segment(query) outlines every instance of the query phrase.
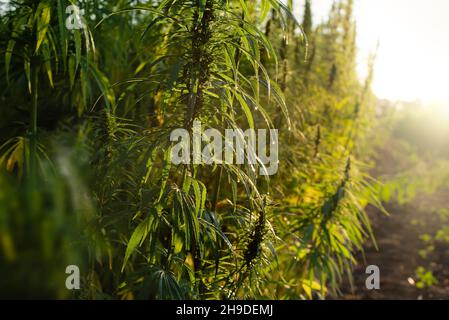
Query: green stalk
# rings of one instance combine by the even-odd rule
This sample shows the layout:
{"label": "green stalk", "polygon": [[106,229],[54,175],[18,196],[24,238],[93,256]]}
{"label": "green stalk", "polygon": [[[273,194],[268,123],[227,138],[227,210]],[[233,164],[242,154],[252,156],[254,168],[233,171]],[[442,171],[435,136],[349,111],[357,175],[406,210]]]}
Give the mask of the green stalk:
{"label": "green stalk", "polygon": [[[215,214],[216,212],[216,207],[218,202],[220,190],[221,180],[222,182],[223,170],[223,166],[220,166],[220,168],[218,174],[216,178],[215,190],[212,201],[212,210]],[[234,55],[234,59],[237,70],[239,69],[240,62],[241,56],[241,51],[237,49]],[[241,21],[240,26],[242,29],[244,25],[245,15],[243,9],[241,13],[241,17],[242,23]],[[231,101],[231,105],[235,104],[234,103],[235,97],[235,91],[232,95]],[[222,113],[221,120],[221,126],[223,129],[224,125],[224,117]],[[239,48],[241,44],[241,39],[239,39],[238,43]],[[238,79],[238,73],[236,76],[235,82],[237,83]]]}
{"label": "green stalk", "polygon": [[39,71],[36,63],[34,63],[32,74],[32,90],[31,94],[32,98],[30,114],[30,122],[29,126],[30,130],[30,173],[33,180],[36,178],[37,172],[37,119],[38,97],[38,75]]}

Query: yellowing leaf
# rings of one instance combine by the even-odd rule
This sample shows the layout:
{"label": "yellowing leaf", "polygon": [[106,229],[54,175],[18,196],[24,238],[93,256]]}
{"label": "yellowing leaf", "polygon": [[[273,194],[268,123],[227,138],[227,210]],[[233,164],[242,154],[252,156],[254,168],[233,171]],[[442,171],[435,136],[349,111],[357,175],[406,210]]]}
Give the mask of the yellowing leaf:
{"label": "yellowing leaf", "polygon": [[38,51],[45,38],[49,26],[51,15],[51,8],[49,4],[44,2],[41,2],[38,7],[37,14],[38,15],[37,19],[37,39],[36,52]]}

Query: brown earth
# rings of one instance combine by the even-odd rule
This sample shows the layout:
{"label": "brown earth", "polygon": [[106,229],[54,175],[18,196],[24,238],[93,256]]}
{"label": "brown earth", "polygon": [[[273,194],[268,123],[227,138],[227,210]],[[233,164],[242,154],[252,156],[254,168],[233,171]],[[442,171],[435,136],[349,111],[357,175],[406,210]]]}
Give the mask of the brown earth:
{"label": "brown earth", "polygon": [[[359,262],[353,271],[354,283],[353,288],[346,279],[342,287],[343,299],[397,299],[401,300],[418,299],[449,299],[449,243],[436,241],[426,242],[422,240],[422,235],[428,234],[432,236],[445,225],[449,225],[448,217],[442,217],[440,211],[434,208],[448,207],[449,197],[449,191],[428,195],[420,195],[412,203],[404,205],[394,204],[386,204],[385,207],[391,215],[387,216],[374,207],[369,207],[368,212],[372,222],[373,231],[378,245],[378,251],[371,241],[366,243],[364,257],[362,253],[356,258]],[[416,269],[421,266],[432,271],[434,276],[439,282],[435,285],[420,289],[415,285],[419,280],[416,276]],[[367,265],[377,265],[380,269],[380,290],[366,290],[365,281],[368,276],[365,272]],[[420,251],[426,249],[430,244],[434,245],[434,250],[430,252],[424,257]]]}

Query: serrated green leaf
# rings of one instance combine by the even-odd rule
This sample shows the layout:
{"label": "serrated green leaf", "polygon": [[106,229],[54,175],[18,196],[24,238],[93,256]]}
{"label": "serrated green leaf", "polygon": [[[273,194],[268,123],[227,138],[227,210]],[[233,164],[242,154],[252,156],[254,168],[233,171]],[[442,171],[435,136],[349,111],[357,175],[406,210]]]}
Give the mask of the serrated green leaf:
{"label": "serrated green leaf", "polygon": [[139,224],[134,231],[127,245],[127,246],[123,263],[121,271],[122,270],[123,273],[123,271],[130,257],[134,250],[144,242],[150,230],[153,220],[153,216],[149,216]]}

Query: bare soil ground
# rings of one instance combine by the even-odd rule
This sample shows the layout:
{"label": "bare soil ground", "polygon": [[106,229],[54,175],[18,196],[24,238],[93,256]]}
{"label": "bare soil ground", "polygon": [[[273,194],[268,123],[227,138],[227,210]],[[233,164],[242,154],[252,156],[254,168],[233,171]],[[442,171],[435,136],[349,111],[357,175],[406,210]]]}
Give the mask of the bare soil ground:
{"label": "bare soil ground", "polygon": [[[365,254],[358,257],[359,265],[356,266],[353,274],[354,278],[354,284],[353,288],[346,279],[342,287],[343,299],[384,299],[388,300],[395,299],[403,300],[428,299],[449,299],[449,242],[433,242],[434,248],[424,259],[419,250],[423,250],[430,245],[420,238],[424,234],[433,235],[445,224],[435,208],[449,207],[449,190],[431,195],[420,195],[411,203],[406,205],[390,204],[384,205],[392,216],[386,216],[377,209],[372,207],[368,208],[374,233],[378,246],[378,251],[371,241],[365,244]],[[432,286],[421,289],[417,288],[416,269],[421,266],[432,271],[438,283]],[[380,269],[380,290],[367,290],[365,283],[368,276],[365,272],[367,265],[377,265]]]}

